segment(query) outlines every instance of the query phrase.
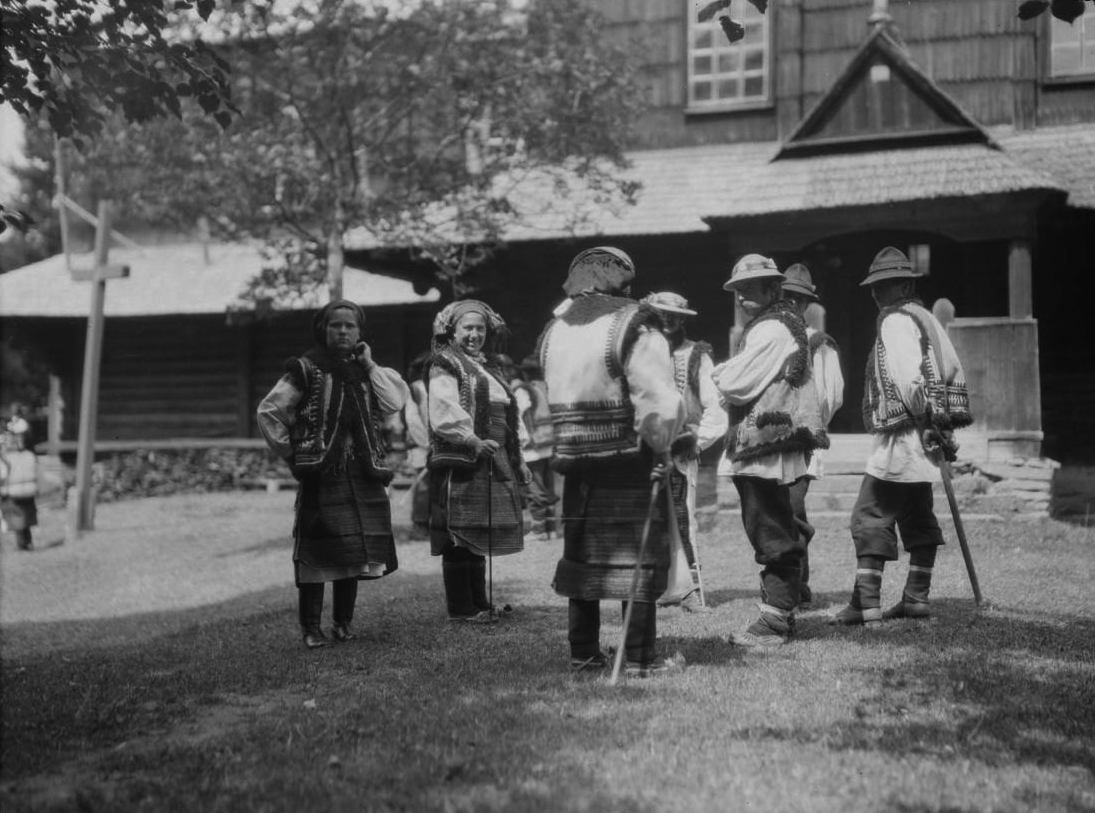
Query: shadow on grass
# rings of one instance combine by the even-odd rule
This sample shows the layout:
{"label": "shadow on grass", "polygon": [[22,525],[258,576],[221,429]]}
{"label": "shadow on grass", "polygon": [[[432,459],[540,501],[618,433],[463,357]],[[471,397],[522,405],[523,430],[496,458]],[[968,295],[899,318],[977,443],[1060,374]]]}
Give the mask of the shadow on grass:
{"label": "shadow on grass", "polygon": [[[360,639],[312,652],[302,648],[297,629],[293,589],[266,589],[205,608],[87,621],[15,624],[5,628],[0,801],[7,810],[39,809],[45,791],[85,809],[130,809],[151,804],[160,809],[348,809],[361,803],[365,787],[370,809],[485,809],[550,809],[587,805],[590,810],[645,812],[658,807],[621,789],[600,784],[592,761],[602,748],[643,738],[642,720],[604,726],[591,717],[588,696],[621,699],[627,692],[568,672],[565,605],[518,607],[519,616],[488,627],[447,623],[439,577],[432,575],[396,574],[361,586],[355,623]],[[329,589],[323,624],[330,623]],[[337,769],[330,769],[332,755],[340,755]]]}
{"label": "shadow on grass", "polygon": [[[828,738],[829,746],[840,749],[868,749],[904,757],[912,754],[961,755],[993,766],[1021,763],[1078,767],[1095,774],[1095,622],[1088,619],[1047,615],[1033,620],[975,608],[970,601],[933,601],[934,618],[929,622],[905,621],[886,622],[873,630],[810,626],[805,638],[830,636],[867,643],[873,648],[900,647],[905,654],[902,663],[867,664],[859,669],[865,685],[877,688],[856,707],[856,719]],[[916,713],[931,705],[950,708],[950,719],[942,720]]]}

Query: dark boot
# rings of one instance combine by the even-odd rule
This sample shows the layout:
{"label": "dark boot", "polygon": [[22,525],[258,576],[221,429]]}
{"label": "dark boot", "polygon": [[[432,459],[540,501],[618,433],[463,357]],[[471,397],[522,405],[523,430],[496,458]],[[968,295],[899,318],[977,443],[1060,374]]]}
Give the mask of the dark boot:
{"label": "dark boot", "polygon": [[489,610],[480,610],[474,605],[472,586],[471,561],[442,561],[443,578],[449,621],[458,622],[487,623],[493,619]]}
{"label": "dark boot", "polygon": [[608,661],[600,647],[600,602],[593,600],[570,599],[568,603],[568,639],[570,650],[572,668],[580,671],[605,668]]}
{"label": "dark boot", "polygon": [[911,552],[909,569],[905,586],[901,600],[883,613],[883,618],[887,620],[905,618],[921,619],[930,617],[930,611],[928,599],[937,547],[917,548]]}
{"label": "dark boot", "polygon": [[353,618],[358,590],[358,580],[352,577],[346,579],[336,580],[333,584],[333,619],[332,636],[336,641],[345,642],[357,637],[350,629]]}
{"label": "dark boot", "polygon": [[307,583],[298,585],[298,614],[305,647],[312,649],[326,646],[328,642],[320,627],[323,604],[324,588],[324,583]]}
{"label": "dark boot", "polygon": [[849,604],[835,614],[830,620],[830,624],[845,625],[859,625],[876,623],[882,621],[882,613],[880,605],[880,592],[884,565],[884,561],[875,557],[862,557],[857,564],[856,578]]}

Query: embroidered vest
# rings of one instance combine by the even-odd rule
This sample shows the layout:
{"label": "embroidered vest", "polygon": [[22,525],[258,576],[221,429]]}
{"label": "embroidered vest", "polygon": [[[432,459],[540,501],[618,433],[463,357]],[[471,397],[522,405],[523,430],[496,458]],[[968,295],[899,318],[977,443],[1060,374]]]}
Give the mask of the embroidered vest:
{"label": "embroidered vest", "polygon": [[780,322],[790,333],[797,347],[784,363],[776,377],[754,401],[745,405],[732,405],[729,412],[730,425],[727,437],[726,455],[733,461],[751,460],[770,454],[788,451],[810,452],[818,448],[829,448],[827,432],[821,425],[819,401],[816,390],[811,381],[812,365],[804,321],[784,302],[778,301],[746,326],[741,342],[744,347],[749,333],[761,322],[773,320]]}
{"label": "embroidered vest", "polygon": [[[445,347],[435,351],[426,370],[427,383],[435,366],[454,376],[457,380],[460,405],[472,418],[474,431],[477,437],[485,440],[489,435],[490,413],[490,388],[487,375],[491,375],[501,384],[509,396],[506,406],[506,453],[515,468],[520,464],[520,452],[518,447],[517,416],[516,403],[508,387],[499,376],[449,348]],[[478,460],[474,447],[449,441],[430,430],[429,437],[429,449],[428,468],[433,469],[457,468],[470,469],[478,466]]]}
{"label": "embroidered vest", "polygon": [[366,380],[358,384],[339,380],[331,373],[320,368],[304,356],[288,360],[287,370],[304,393],[297,409],[297,418],[289,433],[293,452],[292,465],[296,472],[304,473],[325,471],[339,464],[335,457],[344,451],[344,445],[339,442],[339,429],[344,426],[348,429],[355,456],[362,464],[367,475],[389,482],[394,474],[385,464],[385,452],[379,439],[381,435],[376,424],[380,413],[372,389]]}
{"label": "embroidered vest", "polygon": [[700,397],[699,366],[704,355],[710,355],[712,351],[711,346],[705,342],[696,342],[685,339],[672,353],[676,387],[683,397],[685,408],[685,426],[697,427],[702,419],[703,407]]}
{"label": "embroidered vest", "polygon": [[641,328],[655,324],[656,314],[649,308],[627,299],[603,295],[575,297],[566,313],[547,324],[539,343],[539,354],[548,394],[555,435],[556,466],[563,470],[577,461],[607,459],[638,455],[641,442],[634,428],[634,412],[623,371],[626,359]]}
{"label": "embroidered vest", "polygon": [[920,333],[920,367],[932,423],[939,428],[952,429],[968,426],[972,421],[968,389],[961,364],[945,331],[932,314],[917,302],[909,301],[881,310],[877,322],[877,337],[867,362],[862,411],[867,432],[878,434],[900,432],[916,425],[916,420],[908,411],[890,374],[886,359],[887,352],[882,339],[882,322],[891,315],[899,312],[913,319]]}

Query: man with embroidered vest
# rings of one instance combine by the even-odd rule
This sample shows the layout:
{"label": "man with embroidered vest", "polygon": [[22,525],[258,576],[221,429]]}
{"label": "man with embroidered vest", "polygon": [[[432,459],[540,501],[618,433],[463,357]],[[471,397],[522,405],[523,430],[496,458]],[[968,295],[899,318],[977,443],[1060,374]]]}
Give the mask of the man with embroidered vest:
{"label": "man with embroidered vest", "polygon": [[[565,474],[563,502],[564,550],[552,583],[557,593],[569,599],[568,635],[573,669],[604,669],[609,663],[599,644],[601,600],[623,600],[626,605],[637,563],[641,568],[625,644],[628,676],[646,677],[682,668],[683,660],[656,655],[656,600],[666,589],[669,561],[667,501],[663,496],[650,506],[650,474],[664,481],[670,447],[683,422],[682,401],[675,385],[668,343],[658,328],[656,312],[626,297],[636,269],[627,253],[612,247],[596,247],[580,252],[572,262],[563,288],[567,296],[540,337],[539,350],[555,431],[556,469]],[[638,560],[645,521],[652,508],[650,534],[642,562]]]}
{"label": "man with embroidered vest", "polygon": [[[844,383],[836,342],[829,335],[807,324],[806,330],[812,368],[812,380],[817,391],[822,427],[827,428],[834,413],[842,406]],[[808,547],[816,531],[809,521],[806,510],[806,498],[811,480],[823,477],[822,459],[825,452],[819,449],[811,455],[806,474],[790,486],[790,496],[796,522],[804,541],[799,607],[812,603],[812,592],[808,584],[810,572]],[[785,279],[782,285],[783,296],[805,320],[807,308],[819,299],[808,267],[800,263],[795,263],[784,270]]]}
{"label": "man with embroidered vest", "polygon": [[684,433],[674,442],[670,483],[676,508],[681,539],[692,574],[692,592],[685,596],[674,596],[670,602],[663,596],[662,605],[675,603],[690,612],[702,611],[704,604],[694,599],[700,588],[698,555],[696,549],[698,529],[696,518],[696,497],[699,455],[725,436],[728,426],[728,417],[712,380],[713,364],[709,343],[692,341],[686,335],[685,318],[697,315],[682,295],[668,291],[649,294],[641,301],[656,310],[661,317],[662,329],[670,345],[676,386],[682,397],[685,411]]}
{"label": "man with embroidered vest", "polygon": [[765,647],[785,643],[794,631],[794,610],[799,601],[804,542],[794,519],[789,486],[807,475],[808,458],[815,448],[827,448],[828,440],[821,423],[817,392],[812,383],[809,349],[804,320],[782,296],[781,285],[784,279],[772,259],[756,254],[747,254],[736,263],[723,289],[733,292],[748,320],[736,355],[714,369],[714,382],[731,413],[726,450],[727,468],[740,495],[743,524],[758,563],[762,566],[760,616],[744,632],[733,635],[732,643],[747,647]]}
{"label": "man with embroidered vest", "polygon": [[[928,597],[937,548],[945,543],[933,507],[932,484],[941,476],[931,458],[938,453],[954,460],[953,430],[972,423],[968,391],[962,366],[944,328],[915,297],[916,272],[904,252],[888,246],[876,255],[861,286],[868,286],[879,311],[876,339],[868,360],[863,405],[864,422],[873,439],[859,495],[852,512],[851,531],[857,555],[856,577],[849,604],[833,616],[833,623],[848,625],[868,624],[894,618],[926,618],[929,614]],[[884,562],[898,559],[898,532],[911,560],[902,599],[883,613],[880,598]]]}

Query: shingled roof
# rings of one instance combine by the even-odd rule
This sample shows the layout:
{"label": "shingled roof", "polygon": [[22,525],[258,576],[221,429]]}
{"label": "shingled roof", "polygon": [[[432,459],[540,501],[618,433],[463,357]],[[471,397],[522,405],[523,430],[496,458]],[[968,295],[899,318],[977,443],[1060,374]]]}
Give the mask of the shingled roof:
{"label": "shingled roof", "polygon": [[1005,150],[1021,163],[1054,179],[1069,190],[1068,205],[1079,208],[1095,209],[1095,127],[1089,124],[997,133],[997,140]]}
{"label": "shingled roof", "polygon": [[[133,316],[222,313],[236,301],[248,280],[260,271],[261,257],[257,247],[239,244],[217,244],[209,247],[210,263],[205,264],[202,244],[183,244],[111,249],[109,263],[129,265],[130,277],[108,281],[103,313],[109,316]],[[90,298],[89,283],[72,280],[63,255],[58,255],[0,275],[0,316],[87,317]],[[395,305],[438,301],[439,295],[435,289],[420,297],[408,282],[348,267],[344,273],[344,297],[366,306]],[[299,309],[314,308],[328,301],[325,289],[312,299],[295,302],[292,307]],[[73,258],[74,267],[91,267],[92,255],[78,255]]]}

